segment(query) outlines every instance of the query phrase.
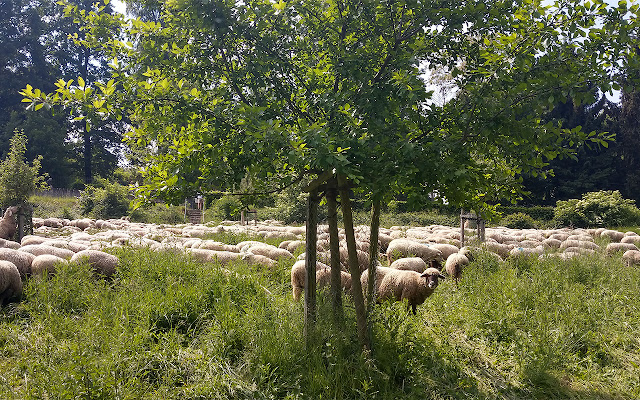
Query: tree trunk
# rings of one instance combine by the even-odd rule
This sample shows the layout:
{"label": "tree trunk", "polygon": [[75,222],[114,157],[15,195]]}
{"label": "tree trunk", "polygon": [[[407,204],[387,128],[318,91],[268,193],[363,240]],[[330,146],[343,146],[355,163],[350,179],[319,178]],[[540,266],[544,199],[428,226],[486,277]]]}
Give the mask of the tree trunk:
{"label": "tree trunk", "polygon": [[338,224],[337,205],[337,190],[334,180],[326,192],[328,215],[328,220],[330,240],[331,270],[331,295],[334,320],[337,322],[343,319],[342,297],[340,255],[339,250]]}
{"label": "tree trunk", "polygon": [[83,147],[84,169],[84,180],[85,184],[91,184],[92,182],[91,157],[92,158],[91,138],[90,131],[86,128],[86,122],[84,126],[83,137]]}
{"label": "tree trunk", "polygon": [[[368,321],[376,300],[375,297],[375,284],[377,264],[379,255],[379,248],[378,244],[379,234],[379,228],[380,206],[381,202],[379,196],[374,196],[374,200],[372,206],[370,234],[369,262],[368,273],[367,302],[367,315]],[[369,332],[371,332],[371,327],[370,325]]]}
{"label": "tree trunk", "polygon": [[341,205],[348,252],[349,267],[352,279],[352,293],[354,302],[359,342],[362,347],[366,349],[371,349],[367,326],[366,312],[360,278],[361,274],[358,262],[353,225],[353,220],[349,189],[347,180],[345,176],[338,174],[338,181]]}
{"label": "tree trunk", "polygon": [[304,331],[305,343],[309,346],[316,318],[316,258],[317,236],[317,215],[319,199],[317,189],[313,189],[309,194],[307,202],[306,244],[306,263],[304,307]]}

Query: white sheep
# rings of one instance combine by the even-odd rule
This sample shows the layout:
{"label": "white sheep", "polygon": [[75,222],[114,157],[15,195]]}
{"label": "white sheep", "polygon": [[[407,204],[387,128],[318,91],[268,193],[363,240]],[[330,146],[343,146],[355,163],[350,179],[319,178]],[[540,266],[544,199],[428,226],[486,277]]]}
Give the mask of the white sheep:
{"label": "white sheep", "polygon": [[450,255],[447,259],[445,263],[445,269],[448,275],[453,278],[456,286],[457,286],[462,274],[464,267],[468,265],[470,261],[464,254],[459,253],[455,253]]}
{"label": "white sheep", "polygon": [[22,278],[24,278],[31,274],[31,266],[32,262],[36,257],[32,254],[28,253],[17,250],[6,248],[0,248],[0,260],[4,260],[9,261],[14,264],[17,268]]}
{"label": "white sheep", "polygon": [[605,251],[608,255],[612,254],[616,252],[624,252],[628,250],[638,250],[638,247],[631,243],[609,243],[606,247]]}
{"label": "white sheep", "polygon": [[425,244],[407,239],[393,239],[387,248],[387,257],[390,265],[395,259],[399,258],[416,256],[422,258],[427,263],[433,260],[440,262],[443,260],[441,251]]}
{"label": "white sheep", "polygon": [[[291,279],[292,293],[293,299],[297,301],[300,299],[305,287],[306,271],[306,260],[302,260],[295,262],[291,269]],[[316,271],[323,269],[331,269],[328,265],[320,262],[316,262]]]}
{"label": "white sheep", "polygon": [[381,302],[388,299],[398,301],[407,300],[407,309],[411,308],[414,315],[416,314],[416,307],[424,302],[433,292],[438,285],[438,279],[446,279],[437,268],[428,268],[421,274],[415,271],[391,270],[386,273],[382,279],[379,286],[377,300]]}
{"label": "white sheep", "polygon": [[15,241],[3,239],[4,238],[0,238],[0,248],[6,248],[15,249],[19,249],[20,247],[20,243],[15,242]]}
{"label": "white sheep", "polygon": [[43,255],[36,256],[31,265],[31,274],[34,276],[50,275],[56,273],[56,266],[59,264],[64,264],[68,263],[68,260],[54,255],[48,254],[41,254]]}
{"label": "white sheep", "polygon": [[[331,267],[327,268],[322,268],[316,271],[316,276],[317,288],[321,289],[330,285],[331,283]],[[341,288],[347,293],[351,293],[352,281],[351,274],[341,270],[340,273]]]}
{"label": "white sheep", "polygon": [[[393,270],[392,268],[388,267],[384,267],[378,264],[375,270],[375,278],[374,289],[376,293],[378,293],[380,284],[384,276],[389,272]],[[369,273],[368,269],[361,272],[361,285],[363,292],[365,296],[368,289],[368,285]]]}
{"label": "white sheep", "polygon": [[640,251],[638,250],[628,250],[623,254],[622,258],[626,265],[630,267],[634,265],[640,265]]}
{"label": "white sheep", "polygon": [[39,244],[37,245],[31,245],[23,246],[19,249],[20,251],[33,254],[35,256],[46,254],[54,255],[61,258],[67,259],[71,259],[76,253],[71,250],[66,249],[52,246],[45,244]]}
{"label": "white sheep", "polygon": [[70,262],[82,262],[86,261],[98,274],[109,277],[115,273],[119,263],[119,259],[115,256],[101,251],[89,249],[88,250],[84,250],[74,254],[71,258]]}
{"label": "white sheep", "polygon": [[201,262],[217,262],[224,265],[232,261],[241,259],[242,255],[241,253],[226,251],[218,251],[214,250],[200,249],[191,248],[187,249],[189,254],[193,255],[195,259]]}
{"label": "white sheep", "polygon": [[0,238],[11,240],[15,234],[17,229],[17,222],[14,215],[17,213],[19,208],[17,206],[13,206],[7,208],[2,219],[0,222]]}
{"label": "white sheep", "polygon": [[394,269],[405,270],[409,270],[421,273],[427,269],[427,265],[423,259],[419,257],[404,257],[406,258],[401,258],[394,261],[389,267]]}
{"label": "white sheep", "polygon": [[0,260],[0,305],[3,305],[16,298],[20,297],[22,293],[22,282],[20,274],[16,266],[12,262],[4,260]]}
{"label": "white sheep", "polygon": [[276,261],[279,261],[284,259],[289,260],[293,260],[294,256],[288,250],[279,248],[274,246],[263,243],[259,245],[252,245],[243,247],[242,252],[245,253],[251,253],[257,255],[261,255],[269,258]]}

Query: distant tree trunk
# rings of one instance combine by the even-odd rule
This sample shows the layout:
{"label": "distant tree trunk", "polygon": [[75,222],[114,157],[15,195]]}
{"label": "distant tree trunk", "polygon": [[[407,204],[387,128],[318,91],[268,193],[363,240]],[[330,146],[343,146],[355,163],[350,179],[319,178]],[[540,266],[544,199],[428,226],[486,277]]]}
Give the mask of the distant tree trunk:
{"label": "distant tree trunk", "polygon": [[366,349],[371,349],[367,326],[366,312],[360,278],[361,274],[358,262],[353,223],[352,210],[348,182],[345,176],[338,174],[338,182],[344,226],[347,244],[349,267],[352,279],[352,293],[355,307],[358,338],[361,346]]}
{"label": "distant tree trunk", "polygon": [[330,238],[331,276],[331,294],[334,320],[337,322],[343,320],[341,273],[338,230],[337,199],[337,191],[335,179],[333,180],[328,188],[326,192],[328,215],[329,234]]}
{"label": "distant tree trunk", "polygon": [[380,204],[381,206],[380,196],[374,196],[374,200],[372,206],[371,218],[370,235],[369,260],[367,294],[367,320],[369,323],[369,335],[372,339],[372,326],[370,316],[373,310],[375,303],[375,284],[377,265],[379,253],[379,248],[378,244],[379,238],[379,230]]}
{"label": "distant tree trunk", "polygon": [[91,135],[85,124],[83,134],[83,147],[84,169],[84,180],[85,184],[92,184],[92,177],[91,160],[92,156]]}
{"label": "distant tree trunk", "polygon": [[306,243],[306,260],[305,265],[306,269],[305,280],[304,319],[304,331],[305,343],[309,346],[316,318],[316,259],[317,237],[317,219],[319,198],[317,188],[309,192],[307,203]]}

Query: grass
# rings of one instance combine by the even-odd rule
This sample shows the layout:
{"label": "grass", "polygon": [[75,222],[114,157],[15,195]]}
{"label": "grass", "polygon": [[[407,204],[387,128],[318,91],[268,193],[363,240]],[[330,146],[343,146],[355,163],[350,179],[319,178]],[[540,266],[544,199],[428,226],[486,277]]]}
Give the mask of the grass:
{"label": "grass", "polygon": [[345,301],[345,322],[332,323],[329,301],[322,293],[319,298],[317,327],[307,348],[302,340],[303,306],[291,300],[287,262],[267,271],[241,263],[225,266],[195,263],[186,256],[123,248],[117,252],[122,266],[111,282],[94,278],[86,265],[70,265],[48,279],[29,279],[22,302],[4,307],[0,312],[0,399],[15,399],[375,399],[640,399],[640,341],[636,335],[640,327],[640,270],[623,267],[619,258],[585,257],[569,261],[518,259],[499,264],[485,256],[469,266],[459,287],[446,280],[418,310],[418,316],[407,314],[402,304],[387,303],[377,307],[373,316],[374,350],[366,354],[358,349],[352,303]]}

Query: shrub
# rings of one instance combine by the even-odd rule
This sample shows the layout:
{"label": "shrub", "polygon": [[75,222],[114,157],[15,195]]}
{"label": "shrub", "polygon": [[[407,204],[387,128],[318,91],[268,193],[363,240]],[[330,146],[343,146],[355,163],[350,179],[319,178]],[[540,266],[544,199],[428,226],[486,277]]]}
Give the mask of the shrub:
{"label": "shrub", "polygon": [[230,220],[236,216],[239,215],[242,205],[240,201],[237,197],[233,196],[223,196],[214,202],[213,209],[219,218],[227,220]]}
{"label": "shrub", "polygon": [[558,201],[554,210],[554,222],[559,225],[568,225],[578,227],[596,226],[601,227],[630,226],[640,223],[640,211],[635,205],[633,200],[623,198],[619,191],[599,191],[584,194],[580,200],[574,199],[563,201]]}
{"label": "shrub", "polygon": [[[128,214],[130,202],[128,190],[127,188],[116,183],[111,183],[103,179],[98,179],[97,185],[87,185],[81,194],[79,202],[82,215],[90,215],[96,218],[118,218]],[[98,184],[103,187],[97,187]]]}
{"label": "shrub", "polygon": [[502,219],[501,222],[505,227],[513,229],[533,229],[537,228],[537,224],[535,220],[529,215],[524,213],[515,213],[507,216]]}
{"label": "shrub", "polygon": [[24,155],[26,151],[27,141],[26,135],[21,131],[16,131],[10,141],[10,150],[7,156],[0,164],[0,204],[3,208],[13,205],[17,205],[25,203],[29,197],[36,191],[47,187],[45,180],[46,176],[39,175],[41,157],[36,158],[30,166],[25,160]]}

